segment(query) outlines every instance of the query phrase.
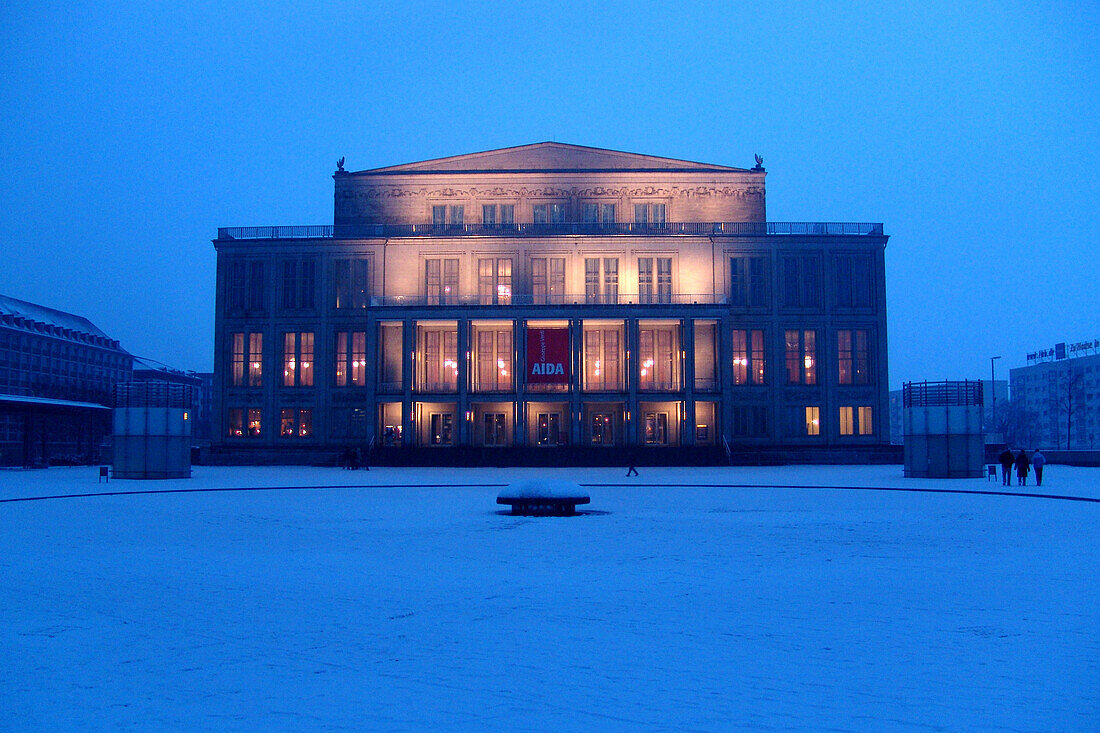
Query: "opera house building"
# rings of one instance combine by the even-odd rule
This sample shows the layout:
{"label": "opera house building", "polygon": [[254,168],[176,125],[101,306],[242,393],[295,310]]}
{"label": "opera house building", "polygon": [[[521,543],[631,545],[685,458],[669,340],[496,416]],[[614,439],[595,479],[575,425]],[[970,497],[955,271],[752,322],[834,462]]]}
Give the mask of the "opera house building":
{"label": "opera house building", "polygon": [[872,456],[889,444],[883,225],[876,223],[800,223],[767,221],[764,167],[739,168],[548,142],[367,170],[336,170],[332,225],[221,228],[214,243],[217,253],[214,460],[254,462],[322,462],[357,448],[375,462],[580,464],[821,459],[827,455]]}

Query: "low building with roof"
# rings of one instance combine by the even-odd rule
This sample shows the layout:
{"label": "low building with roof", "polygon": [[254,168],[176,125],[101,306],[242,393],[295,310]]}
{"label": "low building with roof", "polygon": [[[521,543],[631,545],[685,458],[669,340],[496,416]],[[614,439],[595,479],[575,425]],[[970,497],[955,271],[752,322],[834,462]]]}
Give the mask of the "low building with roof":
{"label": "low building with roof", "polygon": [[115,385],[131,378],[133,357],[113,339],[84,317],[0,294],[0,465],[46,465],[51,462],[88,462],[100,460],[100,446],[111,431],[111,409]]}

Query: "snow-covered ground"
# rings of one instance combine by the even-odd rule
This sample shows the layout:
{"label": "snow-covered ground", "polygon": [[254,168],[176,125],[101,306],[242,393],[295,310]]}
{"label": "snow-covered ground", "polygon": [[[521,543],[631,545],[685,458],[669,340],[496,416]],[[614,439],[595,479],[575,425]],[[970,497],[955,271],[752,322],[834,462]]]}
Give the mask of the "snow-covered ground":
{"label": "snow-covered ground", "polygon": [[[0,471],[0,499],[117,491],[281,487],[340,488],[128,494],[0,502],[0,730],[731,730],[1100,730],[1100,503],[998,495],[812,488],[837,486],[1002,491],[999,482],[904,479],[899,466],[643,469],[629,480],[620,469],[436,469],[198,468],[190,480],[98,484],[95,468]],[[593,500],[579,518],[506,517],[494,500],[503,485],[543,477],[581,482]],[[1100,470],[1049,466],[1043,488],[1011,489],[1100,499]]]}

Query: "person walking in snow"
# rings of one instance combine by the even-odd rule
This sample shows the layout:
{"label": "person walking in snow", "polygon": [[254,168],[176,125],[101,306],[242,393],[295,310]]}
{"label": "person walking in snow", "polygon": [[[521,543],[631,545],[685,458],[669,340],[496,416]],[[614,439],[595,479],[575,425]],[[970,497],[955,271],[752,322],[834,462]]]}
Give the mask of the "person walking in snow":
{"label": "person walking in snow", "polygon": [[1018,481],[1018,485],[1022,486],[1026,486],[1026,482],[1029,471],[1030,465],[1028,457],[1022,448],[1015,460],[1015,464]]}
{"label": "person walking in snow", "polygon": [[999,456],[999,461],[1002,467],[1002,484],[1010,487],[1012,470],[1015,459],[1013,454],[1007,447]]}
{"label": "person walking in snow", "polygon": [[1042,486],[1043,470],[1046,460],[1044,455],[1038,450],[1036,450],[1031,457],[1031,464],[1033,467],[1035,472],[1036,482],[1038,486]]}

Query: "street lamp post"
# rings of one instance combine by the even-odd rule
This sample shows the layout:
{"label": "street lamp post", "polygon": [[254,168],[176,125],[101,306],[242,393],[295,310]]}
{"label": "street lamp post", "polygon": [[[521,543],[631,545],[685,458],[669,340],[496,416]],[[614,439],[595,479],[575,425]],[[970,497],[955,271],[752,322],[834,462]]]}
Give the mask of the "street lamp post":
{"label": "street lamp post", "polygon": [[995,371],[995,361],[1002,358],[1002,356],[995,356],[990,358],[991,366],[991,381],[990,388],[992,397],[991,406],[991,423],[995,423],[996,413],[995,414],[996,402]]}

